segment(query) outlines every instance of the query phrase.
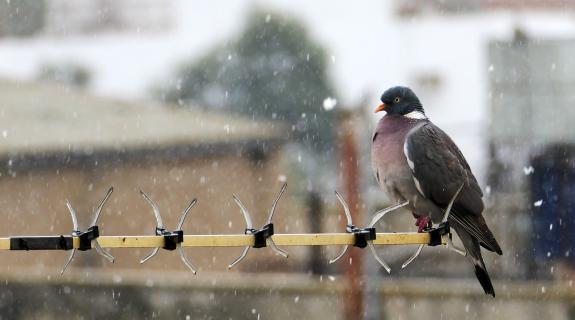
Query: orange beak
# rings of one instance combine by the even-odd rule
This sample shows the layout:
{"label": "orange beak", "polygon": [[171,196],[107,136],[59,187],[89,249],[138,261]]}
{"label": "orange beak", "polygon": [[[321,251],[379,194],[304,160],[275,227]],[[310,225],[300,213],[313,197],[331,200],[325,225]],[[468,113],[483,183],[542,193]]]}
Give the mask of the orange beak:
{"label": "orange beak", "polygon": [[376,113],[384,110],[386,107],[385,103],[383,103],[379,105],[374,111]]}

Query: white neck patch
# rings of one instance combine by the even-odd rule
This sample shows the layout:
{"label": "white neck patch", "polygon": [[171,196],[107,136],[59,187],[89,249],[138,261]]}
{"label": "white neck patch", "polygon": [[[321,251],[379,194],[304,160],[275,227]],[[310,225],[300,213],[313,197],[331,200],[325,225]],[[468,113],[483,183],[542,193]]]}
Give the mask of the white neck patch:
{"label": "white neck patch", "polygon": [[413,111],[404,115],[404,117],[406,117],[412,119],[427,119],[427,118],[423,112],[415,110],[416,111]]}

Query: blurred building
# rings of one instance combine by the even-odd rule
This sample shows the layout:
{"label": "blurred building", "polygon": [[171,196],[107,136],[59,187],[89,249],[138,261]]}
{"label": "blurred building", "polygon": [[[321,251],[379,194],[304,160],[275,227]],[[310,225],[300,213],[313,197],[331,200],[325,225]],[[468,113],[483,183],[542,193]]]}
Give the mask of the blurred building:
{"label": "blurred building", "polygon": [[[153,234],[155,221],[151,210],[139,194],[141,189],[159,204],[167,229],[175,228],[182,211],[193,198],[200,200],[189,215],[184,229],[187,234],[242,233],[245,227],[243,217],[232,199],[232,194],[237,194],[251,211],[256,225],[263,223],[273,199],[279,190],[283,174],[281,166],[282,128],[279,124],[252,121],[229,115],[186,110],[167,106],[120,102],[108,99],[96,98],[60,87],[2,81],[0,85],[0,192],[0,204],[3,220],[0,229],[1,236],[19,235],[70,234],[72,226],[65,204],[67,198],[78,211],[80,226],[86,228],[94,209],[111,185],[115,190],[101,217],[100,225],[103,235],[124,235]],[[30,267],[30,272],[55,274],[64,261],[65,252],[36,252],[32,254],[17,252],[4,257],[0,269],[7,271]],[[113,251],[117,258],[116,268],[161,268],[165,270],[179,270],[184,268],[176,254],[164,253],[142,266],[137,263],[146,252],[141,250]],[[226,270],[226,266],[241,251],[237,248],[216,250],[195,249],[187,253],[201,270]],[[288,193],[279,204],[276,216],[279,231],[290,226],[285,210],[294,206]],[[104,260],[92,253],[78,255],[70,268],[102,266]],[[277,258],[268,259],[271,255],[257,254],[238,267],[249,269],[258,264],[269,268]],[[295,252],[290,259],[298,264],[298,256]],[[298,217],[298,213],[288,216],[292,222]]]}
{"label": "blurred building", "polygon": [[575,132],[573,128],[575,95],[572,88],[575,78],[575,64],[572,58],[575,53],[575,41],[571,39],[531,39],[519,29],[514,40],[506,42],[502,41],[490,43],[489,53],[493,68],[490,79],[492,91],[491,102],[492,121],[489,132],[491,159],[489,182],[494,194],[493,212],[505,212],[505,219],[500,219],[511,250],[520,253],[521,259],[513,260],[508,267],[525,276],[557,277],[561,270],[556,269],[561,263],[575,271],[575,261],[573,257],[575,218],[574,190],[575,186]]}

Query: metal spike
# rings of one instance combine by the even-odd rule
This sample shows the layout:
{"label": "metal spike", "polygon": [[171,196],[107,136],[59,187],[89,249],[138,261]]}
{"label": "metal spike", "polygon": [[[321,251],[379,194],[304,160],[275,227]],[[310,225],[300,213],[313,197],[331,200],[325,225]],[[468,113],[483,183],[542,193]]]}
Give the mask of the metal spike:
{"label": "metal spike", "polygon": [[[463,183],[458,189],[450,201],[445,211],[442,219],[442,223],[447,221],[452,207],[457,197],[462,189],[464,185]],[[412,256],[405,261],[402,265],[402,270],[406,267],[417,258],[420,254],[424,246],[425,245],[421,244]],[[466,255],[466,253],[457,248],[452,244],[450,236],[448,234],[447,239],[447,247],[452,250],[460,254]]]}
{"label": "metal spike", "polygon": [[185,209],[179,221],[177,226],[177,230],[182,230],[182,227],[186,217],[187,217],[187,215],[193,206],[197,203],[197,199],[195,197]]}
{"label": "metal spike", "polygon": [[271,247],[273,251],[274,251],[278,254],[284,257],[284,258],[288,258],[288,253],[285,251],[279,248],[275,243],[272,238],[269,238],[270,244]]}
{"label": "metal spike", "polygon": [[110,187],[107,192],[104,198],[97,207],[92,221],[91,226],[95,226],[100,215],[102,209],[104,205],[107,201],[113,192],[113,187]]}
{"label": "metal spike", "polygon": [[376,213],[372,219],[369,225],[369,228],[371,228],[380,220],[384,217],[384,215],[406,205],[409,204],[409,201],[405,201],[405,202],[391,206],[382,209],[377,212]]}
{"label": "metal spike", "polygon": [[183,248],[181,245],[182,244],[179,244],[177,245],[180,257],[182,261],[192,272],[195,276],[197,273],[197,272],[195,268],[191,262],[186,258]]}
{"label": "metal spike", "polygon": [[348,226],[349,225],[353,225],[352,219],[349,207],[348,205],[341,195],[336,191],[335,192],[336,196],[339,201],[343,207],[346,217]]}
{"label": "metal spike", "polygon": [[454,203],[454,202],[462,189],[464,185],[463,183],[456,192],[450,201],[444,213],[444,215],[441,222],[445,222],[447,221],[452,207]]}
{"label": "metal spike", "polygon": [[284,183],[278,195],[274,201],[271,208],[270,208],[268,220],[267,224],[272,223],[272,219],[275,211],[276,206],[287,187],[287,183]]}
{"label": "metal spike", "polygon": [[114,263],[115,259],[113,256],[102,248],[97,241],[98,240],[95,240],[91,242],[93,243],[97,253],[98,253],[108,260],[109,262]]}
{"label": "metal spike", "polygon": [[238,197],[234,194],[233,197],[234,200],[239,207],[244,217],[246,224],[246,229],[251,229],[253,228],[253,224],[248,210],[247,209]]}
{"label": "metal spike", "polygon": [[69,256],[62,269],[61,270],[60,275],[64,275],[63,274],[73,259],[75,254],[76,249],[72,249],[72,250]]}
{"label": "metal spike", "polygon": [[[160,212],[159,208],[155,202],[141,190],[140,189],[140,193],[142,196],[150,206],[152,209],[156,222],[157,228],[162,229],[163,229],[163,221]],[[140,264],[144,263],[151,258],[156,255],[159,250],[159,246],[158,248],[154,248],[147,256],[140,260]]]}
{"label": "metal spike", "polygon": [[[189,261],[185,255],[185,253],[181,243],[178,243],[177,245],[181,261],[191,270],[194,275],[198,274],[197,273],[196,269],[191,262],[192,261]],[[183,224],[188,214],[193,206],[197,203],[197,199],[195,197],[184,210],[182,215],[179,220],[177,228],[177,230],[182,230]]]}
{"label": "metal spike", "polygon": [[[344,210],[346,216],[347,224],[348,226],[352,226],[353,224],[351,213],[349,207],[347,203],[341,195],[336,191],[335,190],[335,194],[338,200],[342,206]],[[349,245],[345,245],[340,253],[334,258],[329,260],[329,264],[335,263],[337,261],[347,252]]]}
{"label": "metal spike", "polygon": [[228,265],[228,269],[230,269],[238,263],[245,258],[250,248],[250,246],[246,246],[240,256],[234,260],[231,264]]}
{"label": "metal spike", "polygon": [[330,260],[329,259],[329,264],[331,264],[337,261],[347,252],[349,245],[345,245],[342,251],[334,258]]}
{"label": "metal spike", "polygon": [[465,257],[466,255],[467,257],[467,252],[464,250],[459,248],[454,245],[450,236],[448,236],[447,239],[447,248]]}
{"label": "metal spike", "polygon": [[[272,220],[277,204],[287,188],[287,183],[284,183],[273,203],[271,208],[270,209],[267,224],[271,224]],[[285,258],[288,258],[288,253],[284,250],[280,249],[275,243],[273,240],[273,238],[269,238],[270,242],[270,245],[273,251],[274,251]]]}
{"label": "metal spike", "polygon": [[160,212],[159,208],[155,202],[150,198],[141,190],[140,189],[140,193],[148,203],[151,207],[155,216],[157,223],[157,227],[161,229],[165,228],[164,227],[162,218]]}
{"label": "metal spike", "polygon": [[425,245],[421,244],[418,247],[418,248],[412,256],[403,263],[401,268],[403,269],[406,267],[413,261],[418,257],[422,250],[424,246]]}
{"label": "metal spike", "polygon": [[78,232],[79,231],[79,227],[76,213],[75,209],[72,206],[70,202],[66,199],[66,204],[68,208],[72,218],[73,226],[73,230],[74,232]]}
{"label": "metal spike", "polygon": [[158,247],[157,247],[153,249],[147,256],[140,260],[140,264],[142,264],[144,263],[151,258],[156,255],[160,248]]}
{"label": "metal spike", "polygon": [[370,242],[372,241],[368,242],[368,246],[370,249],[374,257],[380,264],[388,273],[389,274],[391,273],[391,269],[389,265],[385,262],[385,260],[378,255],[372,242]]}

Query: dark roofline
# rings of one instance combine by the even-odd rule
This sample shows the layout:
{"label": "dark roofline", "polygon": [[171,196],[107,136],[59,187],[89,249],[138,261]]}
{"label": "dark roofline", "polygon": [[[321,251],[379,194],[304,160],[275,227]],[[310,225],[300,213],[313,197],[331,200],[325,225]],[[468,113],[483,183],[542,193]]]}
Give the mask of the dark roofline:
{"label": "dark roofline", "polygon": [[115,150],[99,150],[92,153],[84,152],[58,152],[38,154],[17,154],[13,156],[6,156],[0,157],[0,170],[3,174],[11,172],[71,168],[93,169],[104,166],[134,164],[150,164],[168,160],[175,161],[212,157],[230,154],[235,154],[239,157],[244,157],[256,162],[266,158],[269,153],[277,149],[287,141],[284,139],[258,139],[232,143],[226,142],[211,143],[198,145],[185,145],[161,146],[150,148]]}

